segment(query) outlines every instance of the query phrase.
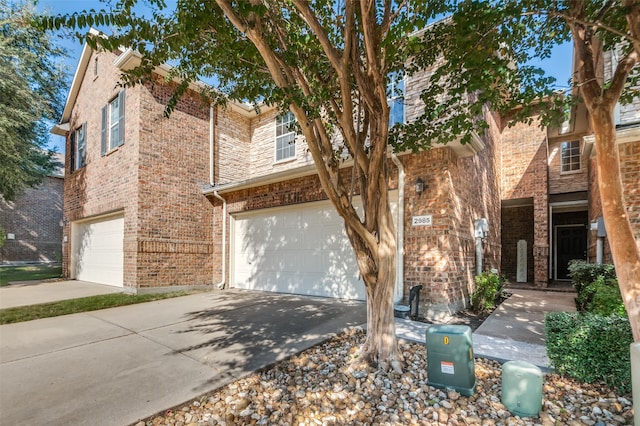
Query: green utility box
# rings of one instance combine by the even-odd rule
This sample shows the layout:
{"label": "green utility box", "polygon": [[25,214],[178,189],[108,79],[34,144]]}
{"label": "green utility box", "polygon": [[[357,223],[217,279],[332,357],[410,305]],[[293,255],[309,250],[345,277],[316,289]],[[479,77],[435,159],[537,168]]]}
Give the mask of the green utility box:
{"label": "green utility box", "polygon": [[474,394],[476,383],[472,342],[472,333],[470,327],[466,326],[446,325],[431,325],[426,332],[426,339],[428,384],[435,387],[454,390],[463,395],[470,396]]}
{"label": "green utility box", "polygon": [[502,390],[501,401],[510,412],[521,417],[537,417],[542,407],[542,395],[543,381],[541,369],[530,363],[523,361],[509,361],[502,365]]}

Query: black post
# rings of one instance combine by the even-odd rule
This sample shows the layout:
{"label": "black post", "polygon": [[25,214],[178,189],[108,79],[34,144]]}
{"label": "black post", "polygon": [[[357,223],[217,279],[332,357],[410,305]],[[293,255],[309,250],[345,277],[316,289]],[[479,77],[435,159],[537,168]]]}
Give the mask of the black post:
{"label": "black post", "polygon": [[423,287],[422,285],[419,285],[411,287],[409,297],[410,315],[411,318],[415,318],[418,317],[419,309],[419,294]]}

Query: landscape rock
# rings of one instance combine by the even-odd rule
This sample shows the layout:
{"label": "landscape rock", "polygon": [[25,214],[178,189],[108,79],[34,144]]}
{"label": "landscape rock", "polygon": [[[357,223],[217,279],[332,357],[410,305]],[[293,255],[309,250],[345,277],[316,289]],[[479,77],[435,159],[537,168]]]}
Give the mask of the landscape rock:
{"label": "landscape rock", "polygon": [[135,426],[170,425],[290,425],[468,425],[496,426],[501,425],[587,425],[596,426],[633,424],[633,411],[629,395],[617,395],[603,385],[583,384],[555,374],[548,374],[544,377],[542,410],[537,418],[521,418],[510,413],[500,401],[501,383],[501,366],[498,362],[476,357],[475,366],[477,382],[475,395],[469,397],[428,386],[425,345],[412,343],[399,343],[405,360],[405,372],[401,375],[394,373],[387,374],[372,368],[365,368],[353,363],[357,358],[358,350],[364,339],[363,332],[348,332],[279,363],[264,371],[252,374],[193,401],[187,402],[181,408],[167,411],[135,424]]}

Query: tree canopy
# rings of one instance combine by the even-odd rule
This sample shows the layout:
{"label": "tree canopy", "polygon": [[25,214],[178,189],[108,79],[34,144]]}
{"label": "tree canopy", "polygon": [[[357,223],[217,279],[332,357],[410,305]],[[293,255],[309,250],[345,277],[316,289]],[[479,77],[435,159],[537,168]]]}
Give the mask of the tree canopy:
{"label": "tree canopy", "polygon": [[26,3],[14,4],[5,0],[0,0],[0,196],[11,202],[26,188],[36,186],[59,165],[53,160],[52,153],[45,149],[49,139],[49,123],[58,119],[61,113],[66,92],[66,76],[59,59],[64,55],[64,51],[55,45],[50,35],[31,25],[34,14],[33,7]]}

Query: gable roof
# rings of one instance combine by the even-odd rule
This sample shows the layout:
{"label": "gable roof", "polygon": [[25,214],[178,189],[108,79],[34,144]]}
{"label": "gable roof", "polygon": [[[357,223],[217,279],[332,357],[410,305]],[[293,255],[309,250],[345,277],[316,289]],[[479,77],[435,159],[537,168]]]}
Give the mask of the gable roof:
{"label": "gable roof", "polygon": [[[62,115],[58,123],[53,126],[51,133],[64,137],[69,130],[69,121],[86,71],[89,65],[90,59],[94,49],[85,42],[74,75],[67,97]],[[122,47],[120,54],[113,64],[123,71],[131,70],[140,63],[141,54],[129,48]],[[253,117],[257,116],[254,108],[252,105],[235,102],[230,102],[230,105],[233,110],[247,117]],[[168,64],[164,64],[156,68],[155,72],[164,77],[168,76],[172,68]],[[198,81],[193,83],[189,86],[196,91],[203,87],[207,87],[206,83]],[[89,36],[95,36],[106,37],[103,33],[93,28],[89,30]],[[273,107],[262,106],[261,109],[265,112],[275,108]]]}

